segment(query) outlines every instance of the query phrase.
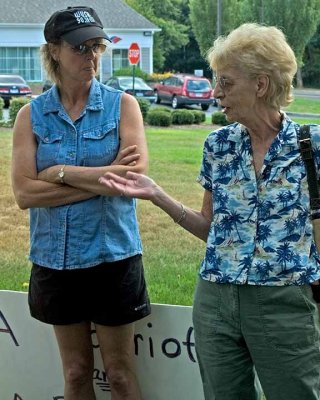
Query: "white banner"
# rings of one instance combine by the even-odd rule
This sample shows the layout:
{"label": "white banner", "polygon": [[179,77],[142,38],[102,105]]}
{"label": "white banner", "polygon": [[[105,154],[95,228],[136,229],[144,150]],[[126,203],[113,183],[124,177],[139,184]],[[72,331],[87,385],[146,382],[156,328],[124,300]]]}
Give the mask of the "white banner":
{"label": "white banner", "polygon": [[[22,292],[0,291],[0,400],[63,400],[63,379],[60,358],[52,327],[42,323],[30,317],[27,301],[27,294]],[[137,322],[134,342],[135,348],[137,373],[143,395],[143,400],[204,400],[202,386],[195,351],[193,330],[191,317],[192,307],[152,304],[152,315]],[[93,379],[97,400],[111,400],[109,385],[103,367],[95,334],[93,328],[92,337],[95,359],[95,367]]]}

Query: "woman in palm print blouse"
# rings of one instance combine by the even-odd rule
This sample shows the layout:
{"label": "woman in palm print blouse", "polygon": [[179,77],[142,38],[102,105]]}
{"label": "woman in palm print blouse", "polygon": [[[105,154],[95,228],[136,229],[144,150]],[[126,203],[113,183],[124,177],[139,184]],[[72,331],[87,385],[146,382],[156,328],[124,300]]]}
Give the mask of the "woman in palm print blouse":
{"label": "woman in palm print blouse", "polygon": [[[100,179],[101,183],[115,189],[127,196],[148,199],[161,208],[183,227],[207,243],[206,253],[200,268],[200,274],[195,296],[193,316],[196,347],[206,400],[256,400],[257,396],[254,385],[254,367],[258,375],[267,400],[319,400],[320,359],[319,316],[310,284],[317,285],[320,277],[320,263],[313,239],[306,171],[300,155],[297,133],[300,127],[280,110],[292,101],[292,82],[297,69],[296,59],[282,32],[278,28],[245,23],[225,37],[219,37],[207,56],[216,75],[215,97],[219,99],[228,122],[236,121],[209,134],[204,145],[203,160],[198,180],[205,190],[201,212],[186,208],[171,197],[151,179],[143,175],[128,173],[126,179],[108,173]],[[315,125],[310,128],[317,157],[320,144],[320,128]]]}

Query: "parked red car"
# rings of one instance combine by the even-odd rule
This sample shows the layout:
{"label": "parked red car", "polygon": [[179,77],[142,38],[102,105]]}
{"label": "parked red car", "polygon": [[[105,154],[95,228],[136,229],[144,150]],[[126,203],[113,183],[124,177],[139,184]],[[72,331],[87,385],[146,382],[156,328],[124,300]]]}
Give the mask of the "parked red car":
{"label": "parked red car", "polygon": [[210,82],[207,78],[186,74],[176,74],[154,85],[154,90],[156,98],[156,103],[165,102],[169,102],[174,109],[175,109],[181,106],[190,105],[200,105],[203,110],[207,110],[211,104],[216,104],[216,101],[213,96],[213,90]]}

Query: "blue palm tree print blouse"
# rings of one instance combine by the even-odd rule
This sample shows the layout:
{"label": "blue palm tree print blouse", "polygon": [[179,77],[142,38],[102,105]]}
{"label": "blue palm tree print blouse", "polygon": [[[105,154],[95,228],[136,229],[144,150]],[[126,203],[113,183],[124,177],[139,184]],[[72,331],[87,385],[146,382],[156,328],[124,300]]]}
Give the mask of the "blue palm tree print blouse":
{"label": "blue palm tree print blouse", "polygon": [[[221,283],[246,284],[276,286],[295,284],[300,285],[320,279],[320,259],[313,240],[308,188],[305,167],[300,155],[298,140],[299,126],[283,114],[282,126],[265,157],[260,175],[257,177],[254,168],[250,136],[243,125],[236,123],[221,128],[209,134],[204,144],[203,159],[198,181],[204,188],[212,193],[213,217],[208,237],[205,257],[200,267],[200,277],[206,280]],[[312,142],[318,166],[320,163],[320,125],[311,125]]]}

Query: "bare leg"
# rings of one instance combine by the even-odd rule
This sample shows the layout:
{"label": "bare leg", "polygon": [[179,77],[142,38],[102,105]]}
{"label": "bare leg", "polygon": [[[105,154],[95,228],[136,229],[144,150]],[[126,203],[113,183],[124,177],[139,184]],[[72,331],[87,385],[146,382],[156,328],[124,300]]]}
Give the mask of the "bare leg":
{"label": "bare leg", "polygon": [[134,324],[128,324],[116,327],[109,327],[98,325],[96,325],[96,331],[99,343],[104,366],[111,388],[112,400],[141,400],[141,395],[137,379],[135,375],[133,357],[134,357],[133,350]]}
{"label": "bare leg", "polygon": [[65,382],[64,397],[65,400],[96,400],[93,387],[93,354],[90,330],[90,323],[78,323],[80,324],[64,325],[55,325],[54,328],[59,348],[63,366],[63,370]]}

